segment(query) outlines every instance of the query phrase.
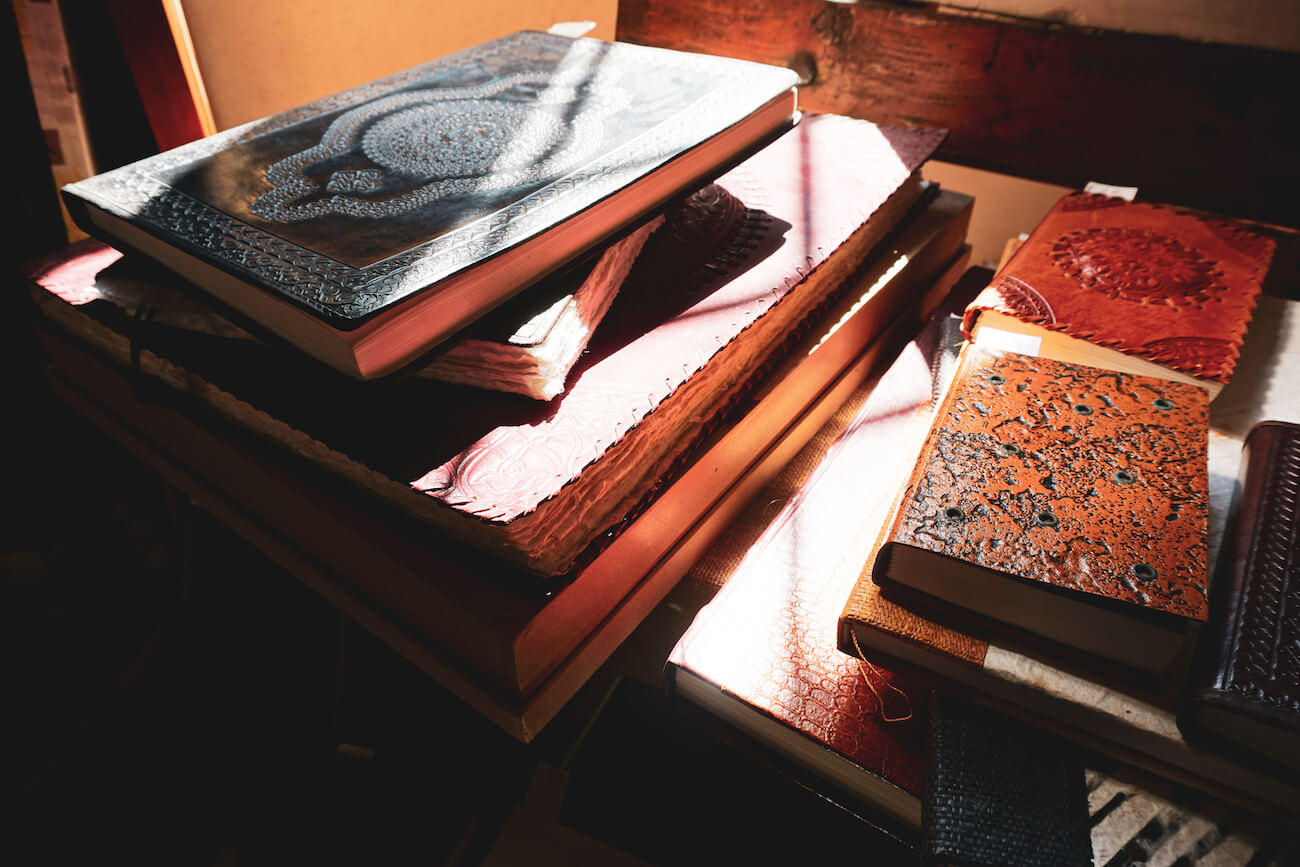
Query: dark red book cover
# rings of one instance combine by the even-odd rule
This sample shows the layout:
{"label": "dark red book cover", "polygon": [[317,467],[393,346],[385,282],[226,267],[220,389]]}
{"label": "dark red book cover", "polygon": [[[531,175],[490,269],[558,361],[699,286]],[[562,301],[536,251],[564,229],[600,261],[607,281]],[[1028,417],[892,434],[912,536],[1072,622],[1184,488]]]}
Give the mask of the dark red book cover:
{"label": "dark red book cover", "polygon": [[1244,440],[1239,490],[1220,558],[1214,591],[1213,628],[1204,634],[1201,662],[1189,703],[1179,721],[1191,741],[1217,749],[1225,749],[1255,765],[1292,777],[1300,770],[1300,424],[1269,419],[1254,425]]}
{"label": "dark red book cover", "polygon": [[1231,378],[1276,242],[1238,222],[1160,204],[1138,202],[1078,191],[1060,199],[967,310],[963,326],[968,338],[981,310],[993,311],[1104,347],[1136,356],[1200,379],[1224,384]]}

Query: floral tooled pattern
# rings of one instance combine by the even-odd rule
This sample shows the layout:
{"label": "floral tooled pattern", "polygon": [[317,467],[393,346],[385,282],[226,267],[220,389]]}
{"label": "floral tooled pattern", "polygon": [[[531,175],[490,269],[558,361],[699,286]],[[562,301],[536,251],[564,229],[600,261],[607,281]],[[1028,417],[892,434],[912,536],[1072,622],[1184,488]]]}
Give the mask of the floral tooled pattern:
{"label": "floral tooled pattern", "polygon": [[1148,230],[1116,227],[1096,227],[1068,233],[1056,241],[1050,254],[1054,264],[1082,287],[1100,292],[1110,298],[1138,302],[1200,307],[1216,296],[1226,291],[1221,272],[1195,249],[1168,235]]}
{"label": "floral tooled pattern", "polygon": [[1040,293],[1027,283],[1016,277],[1003,274],[995,281],[994,286],[999,295],[999,299],[1012,315],[1024,321],[1052,324],[1056,322],[1055,314],[1050,304]]}
{"label": "floral tooled pattern", "polygon": [[746,206],[741,200],[719,184],[713,183],[691,195],[678,206],[671,209],[665,215],[664,231],[681,244],[706,249],[712,249],[729,239],[738,229],[745,216]]}
{"label": "floral tooled pattern", "polygon": [[1150,341],[1142,345],[1141,355],[1160,364],[1200,376],[1225,382],[1233,366],[1233,346],[1228,340],[1202,337],[1174,337]]}

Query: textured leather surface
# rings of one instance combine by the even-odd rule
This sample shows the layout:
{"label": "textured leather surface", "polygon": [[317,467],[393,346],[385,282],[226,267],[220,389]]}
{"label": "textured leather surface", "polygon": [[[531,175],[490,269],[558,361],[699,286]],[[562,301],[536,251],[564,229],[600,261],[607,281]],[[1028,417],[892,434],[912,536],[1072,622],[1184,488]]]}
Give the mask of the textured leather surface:
{"label": "textured leather surface", "polygon": [[[543,417],[471,431],[472,439],[411,482],[413,487],[461,515],[477,518],[480,526],[461,530],[504,536],[538,572],[564,572],[578,552],[649,489],[691,441],[705,432],[710,419],[799,322],[841,284],[860,259],[832,254],[853,244],[874,245],[917,198],[905,185],[942,139],[942,132],[885,129],[845,118],[814,116],[718,180],[717,185],[744,203],[745,215],[728,239],[683,237],[681,230],[655,232],[562,396]],[[827,173],[813,168],[835,164],[842,153],[855,153],[854,162]]]}
{"label": "textured leather surface", "polygon": [[[75,215],[87,204],[115,213],[159,239],[300,306],[344,329],[399,301],[560,225],[733,125],[796,84],[791,71],[719,57],[521,31],[86,179],[67,188],[64,195]],[[87,223],[87,233],[106,235],[106,229]]]}
{"label": "textured leather surface", "polygon": [[[566,394],[545,403],[407,377],[389,382],[352,384],[306,371],[290,357],[252,351],[238,370],[228,363],[212,375],[213,382],[314,441],[306,448],[329,449],[381,476],[380,494],[416,517],[541,576],[561,575],[641,503],[756,379],[756,374],[830,297],[925,194],[915,171],[942,141],[944,131],[891,129],[845,118],[806,115],[800,125],[726,174],[648,240],[621,290],[569,377]],[[869,304],[903,304],[906,300],[881,292]]]}
{"label": "textured leather surface", "polygon": [[1006,867],[1084,867],[1093,863],[1088,794],[1084,763],[1078,749],[1056,737],[948,694],[936,691],[931,709],[922,801],[922,862],[927,864],[980,865]]}
{"label": "textured leather surface", "polygon": [[980,310],[994,310],[1072,337],[1141,357],[1198,378],[1227,383],[1235,367],[1241,344],[1274,251],[1274,241],[1233,222],[1157,204],[1139,203],[1078,191],[1061,198],[967,311],[964,326],[968,337]]}
{"label": "textured leather surface", "polygon": [[[871,566],[875,558],[875,550],[850,594],[842,614],[846,629],[882,633],[896,640],[918,647],[963,664],[978,668],[982,666],[988,649],[988,643],[967,633],[919,615],[910,608],[885,598],[881,593],[881,588],[871,577]],[[852,639],[850,632],[846,631],[840,646],[852,648]]]}
{"label": "textured leather surface", "polygon": [[872,575],[881,582],[883,565],[895,546],[910,546],[1060,589],[1079,601],[1129,604],[1135,615],[1145,610],[1198,622],[1207,618],[1208,398],[1197,386],[968,346],[903,496],[888,543],[883,547]]}
{"label": "textured leather surface", "polygon": [[[1300,424],[1268,420],[1254,426],[1244,442],[1240,492],[1216,578],[1214,629],[1206,635],[1208,677],[1194,697],[1195,702],[1251,717],[1289,733],[1300,750]],[[1189,718],[1195,735],[1195,721],[1194,715]]]}
{"label": "textured leather surface", "polygon": [[[872,539],[886,519],[893,495],[928,426],[933,407],[933,381],[941,348],[939,316],[895,360],[864,402],[850,403],[827,428],[839,430],[831,443],[812,441],[804,452],[825,451],[809,458],[816,467],[806,479],[783,495],[781,477],[768,488],[780,499],[756,498],[757,507],[777,510],[716,595],[699,613],[669,655],[669,672],[684,667],[745,704],[752,712],[771,717],[919,797],[928,695],[924,681],[897,674],[836,647],[837,618]],[[875,473],[881,484],[863,487],[860,480]]]}

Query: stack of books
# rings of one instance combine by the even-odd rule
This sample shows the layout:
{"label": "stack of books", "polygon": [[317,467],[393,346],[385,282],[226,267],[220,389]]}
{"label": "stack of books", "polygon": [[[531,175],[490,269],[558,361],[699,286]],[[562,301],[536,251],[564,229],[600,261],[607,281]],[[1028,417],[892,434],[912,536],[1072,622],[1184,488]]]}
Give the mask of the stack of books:
{"label": "stack of books", "polygon": [[834,116],[798,116],[791,72],[713,57],[525,32],[68,186],[67,202],[95,238],[32,266],[29,274],[57,390],[122,437],[151,440],[158,461],[279,558],[489,716],[528,740],[716,537],[731,514],[934,309],[964,266],[971,199],[923,182],[918,171],[944,138],[941,130],[895,129]]}
{"label": "stack of books", "polygon": [[[965,288],[834,429],[803,480],[770,491],[761,527],[725,565],[726,581],[679,640],[666,669],[670,691],[709,711],[778,758],[774,762],[806,773],[931,845],[940,829],[923,825],[954,793],[936,791],[930,692],[958,697],[1083,746],[1092,766],[1233,804],[1255,815],[1292,817],[1300,806],[1293,768],[1297,669],[1287,654],[1297,621],[1284,613],[1295,573],[1295,474],[1285,443],[1299,418],[1300,304],[1259,294],[1273,247],[1269,238],[1228,220],[1078,192],[1064,198],[998,273]],[[1089,772],[1094,841],[1107,813],[1111,776]],[[1210,845],[1207,822],[1187,820],[1182,832]],[[1085,359],[1069,355],[1063,336],[1091,347]],[[1236,485],[1243,443],[1248,444],[1245,477]]]}

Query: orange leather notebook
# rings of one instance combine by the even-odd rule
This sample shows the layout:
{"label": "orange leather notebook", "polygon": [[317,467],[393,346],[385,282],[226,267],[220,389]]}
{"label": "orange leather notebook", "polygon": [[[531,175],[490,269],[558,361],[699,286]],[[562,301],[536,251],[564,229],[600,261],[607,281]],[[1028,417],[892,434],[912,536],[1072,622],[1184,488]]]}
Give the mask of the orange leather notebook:
{"label": "orange leather notebook", "polygon": [[1204,385],[1213,397],[1234,372],[1243,339],[1274,252],[1275,242],[1237,222],[1159,204],[1135,202],[1096,194],[1077,192],[1062,197],[966,311],[962,328],[967,338],[986,342],[979,333],[988,328],[1019,334],[1039,343],[1032,354],[1108,368],[1167,377]]}
{"label": "orange leather notebook", "polygon": [[943,620],[1009,635],[1050,654],[1149,676],[1163,676],[1184,651],[1189,636],[1207,617],[1208,487],[1207,458],[1209,400],[1197,386],[968,346],[899,503],[890,532],[870,572],[885,594]]}

